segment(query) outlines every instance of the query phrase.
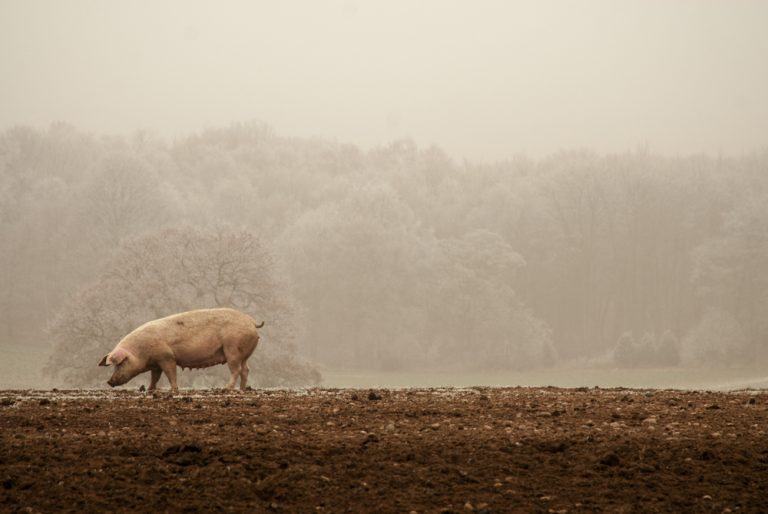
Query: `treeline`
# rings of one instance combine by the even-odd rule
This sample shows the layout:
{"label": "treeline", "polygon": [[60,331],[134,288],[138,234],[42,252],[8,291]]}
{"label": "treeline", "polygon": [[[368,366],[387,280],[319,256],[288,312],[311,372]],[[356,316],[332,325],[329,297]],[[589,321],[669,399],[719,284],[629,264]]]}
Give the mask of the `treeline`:
{"label": "treeline", "polygon": [[296,347],[311,361],[329,366],[392,369],[427,366],[444,369],[522,368],[578,359],[622,365],[742,365],[768,358],[768,153],[735,158],[697,156],[663,157],[644,151],[604,156],[583,152],[563,152],[538,161],[521,158],[493,164],[456,163],[438,148],[421,149],[406,140],[368,151],[335,142],[282,137],[260,124],[233,125],[168,143],[141,132],[127,137],[96,137],[61,123],[43,131],[25,127],[12,128],[0,134],[0,303],[0,335],[3,345],[47,345],[44,330],[73,293],[89,284],[125,238],[177,226],[232,227],[256,233],[269,247],[291,290],[302,325]]}

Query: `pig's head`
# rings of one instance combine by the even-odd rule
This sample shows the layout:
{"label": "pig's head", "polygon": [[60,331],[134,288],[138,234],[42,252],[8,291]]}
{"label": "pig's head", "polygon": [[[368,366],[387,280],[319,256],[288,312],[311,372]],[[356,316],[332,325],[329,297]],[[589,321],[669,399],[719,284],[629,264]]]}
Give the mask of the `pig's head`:
{"label": "pig's head", "polygon": [[141,363],[138,360],[132,353],[123,348],[118,347],[108,354],[104,356],[98,366],[110,366],[114,365],[115,369],[111,378],[106,382],[112,387],[123,385],[142,371]]}

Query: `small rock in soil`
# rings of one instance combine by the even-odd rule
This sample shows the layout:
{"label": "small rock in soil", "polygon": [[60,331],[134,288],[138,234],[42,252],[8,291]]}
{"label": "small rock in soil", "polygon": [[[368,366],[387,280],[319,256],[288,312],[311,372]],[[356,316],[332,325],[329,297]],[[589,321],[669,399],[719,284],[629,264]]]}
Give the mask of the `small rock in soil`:
{"label": "small rock in soil", "polygon": [[606,455],[600,460],[601,465],[602,464],[608,466],[616,466],[620,464],[620,458],[614,453],[610,453]]}

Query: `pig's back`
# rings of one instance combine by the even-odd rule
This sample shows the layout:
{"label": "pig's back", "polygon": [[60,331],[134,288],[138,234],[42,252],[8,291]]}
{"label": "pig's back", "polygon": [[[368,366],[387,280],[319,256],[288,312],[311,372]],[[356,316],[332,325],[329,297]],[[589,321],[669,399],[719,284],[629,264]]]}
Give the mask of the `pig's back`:
{"label": "pig's back", "polygon": [[155,332],[170,346],[178,365],[195,368],[212,366],[226,362],[224,350],[225,345],[239,347],[253,351],[258,341],[258,335],[255,322],[252,317],[233,309],[222,308],[218,309],[207,309],[184,312],[156,320],[147,324]]}

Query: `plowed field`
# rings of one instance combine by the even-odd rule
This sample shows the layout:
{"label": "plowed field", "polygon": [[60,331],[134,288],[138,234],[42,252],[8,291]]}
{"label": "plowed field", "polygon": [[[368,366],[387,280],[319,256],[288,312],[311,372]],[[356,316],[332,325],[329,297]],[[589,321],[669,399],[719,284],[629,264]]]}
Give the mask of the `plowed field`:
{"label": "plowed field", "polygon": [[465,389],[250,391],[243,393],[187,391],[173,398],[164,393],[153,397],[130,391],[0,391],[0,510],[14,512],[431,512],[768,512],[768,393],[761,391],[722,393],[617,389],[477,388]]}

